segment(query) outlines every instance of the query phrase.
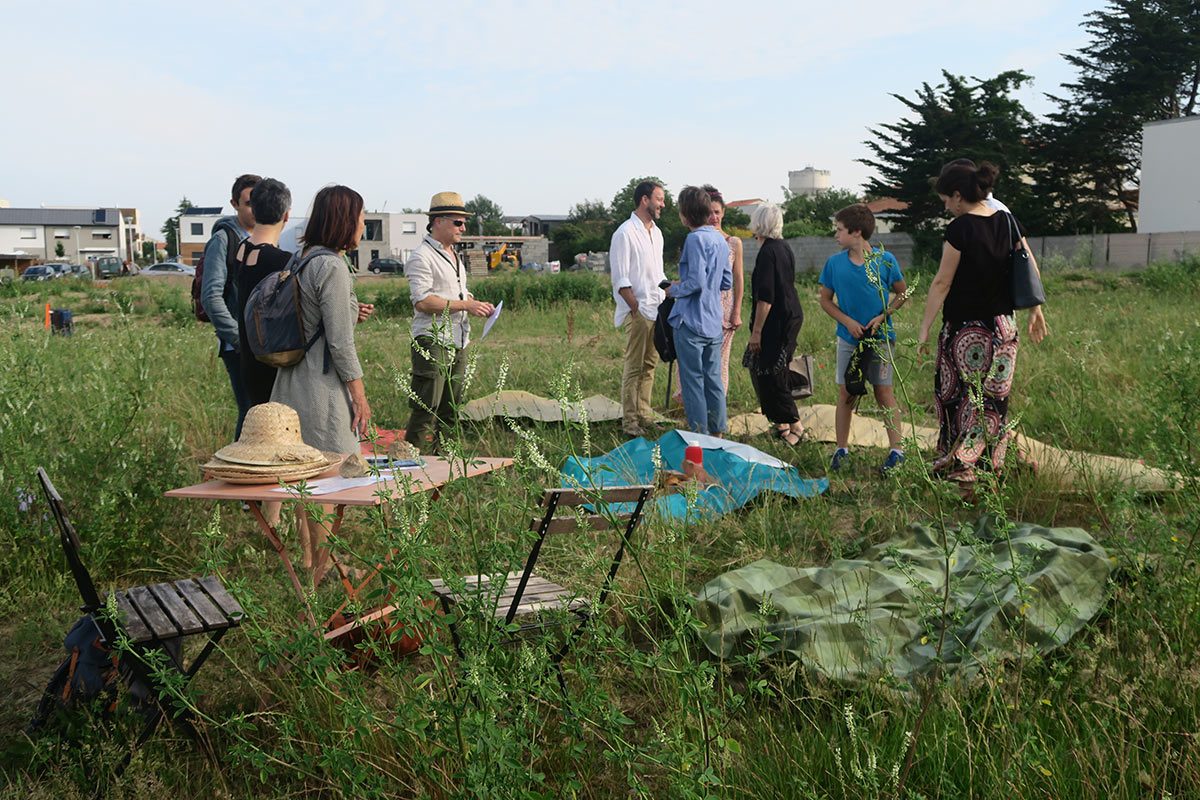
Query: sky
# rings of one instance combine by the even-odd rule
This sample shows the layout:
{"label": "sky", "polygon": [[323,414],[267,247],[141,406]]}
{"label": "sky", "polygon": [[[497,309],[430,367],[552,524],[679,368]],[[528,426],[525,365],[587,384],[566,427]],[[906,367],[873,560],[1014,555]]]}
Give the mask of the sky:
{"label": "sky", "polygon": [[183,196],[200,206],[227,204],[233,178],[246,171],[283,180],[293,191],[295,214],[303,215],[319,187],[340,182],[361,191],[369,210],[423,209],[438,190],[487,195],[511,215],[564,213],[584,198],[608,201],[633,177],[657,175],[675,192],[689,183],[713,183],[728,200],[757,197],[781,201],[789,169],[830,169],[833,186],[860,189],[872,171],[855,160],[866,156],[869,128],[900,118],[906,110],[891,94],[910,96],[925,82],[938,83],[942,71],[984,78],[1019,67],[1035,78],[1021,97],[1035,114],[1049,109],[1043,96],[1074,76],[1062,57],[1088,41],[1080,22],[1101,3],[1054,0],[791,2],[539,2],[269,2],[142,3],[106,2],[6,3],[4,122],[0,126],[0,196],[16,208],[49,205],[137,207],[146,233],[156,232]]}

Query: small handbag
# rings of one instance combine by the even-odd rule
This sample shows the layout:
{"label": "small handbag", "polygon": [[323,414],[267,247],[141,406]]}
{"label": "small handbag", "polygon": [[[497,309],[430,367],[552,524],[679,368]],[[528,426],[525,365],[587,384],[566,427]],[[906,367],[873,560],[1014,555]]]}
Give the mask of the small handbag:
{"label": "small handbag", "polygon": [[1022,244],[1022,239],[1012,214],[1008,212],[1006,215],[1012,237],[1012,249],[1010,254],[1011,270],[1011,284],[1014,309],[1027,309],[1045,304],[1046,300],[1045,292],[1039,275],[1028,252]]}
{"label": "small handbag", "polygon": [[843,376],[846,392],[852,397],[860,397],[867,394],[867,373],[877,356],[874,345],[865,338],[860,340],[854,352],[850,358]]}
{"label": "small handbag", "polygon": [[815,370],[813,357],[809,355],[800,355],[793,358],[788,365],[788,385],[790,394],[793,399],[804,399],[813,396]]}

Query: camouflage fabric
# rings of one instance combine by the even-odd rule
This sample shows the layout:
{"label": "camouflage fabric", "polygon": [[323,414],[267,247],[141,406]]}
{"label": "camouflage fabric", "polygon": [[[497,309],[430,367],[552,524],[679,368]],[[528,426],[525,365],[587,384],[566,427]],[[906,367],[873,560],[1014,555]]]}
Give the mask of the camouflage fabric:
{"label": "camouflage fabric", "polygon": [[946,551],[932,529],[915,524],[904,534],[867,550],[859,559],[834,561],[829,567],[790,568],[764,559],[722,575],[705,585],[696,595],[697,614],[704,623],[701,636],[706,647],[718,658],[782,656],[797,660],[814,673],[836,680],[849,681],[886,675],[907,680],[930,671],[937,660],[939,639],[946,672],[971,676],[983,665],[1017,655],[1022,637],[1028,646],[1044,653],[1064,644],[1093,618],[1106,602],[1106,584],[1112,565],[1105,551],[1084,530],[1017,524],[1005,538],[986,517],[974,525],[948,531],[950,598],[945,614],[942,607],[947,565]]}

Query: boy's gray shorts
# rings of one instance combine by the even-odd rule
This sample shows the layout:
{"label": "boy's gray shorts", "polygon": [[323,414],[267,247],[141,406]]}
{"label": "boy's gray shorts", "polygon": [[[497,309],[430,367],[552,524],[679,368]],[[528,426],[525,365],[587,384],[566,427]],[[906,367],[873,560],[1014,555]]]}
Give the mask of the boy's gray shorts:
{"label": "boy's gray shorts", "polygon": [[[886,345],[883,351],[879,352],[868,368],[866,376],[868,382],[874,386],[891,386],[893,382],[893,365],[888,362]],[[837,348],[836,384],[840,386],[845,384],[845,373],[856,346],[845,341],[840,336],[836,338]],[[891,344],[891,351],[895,352],[895,343]]]}

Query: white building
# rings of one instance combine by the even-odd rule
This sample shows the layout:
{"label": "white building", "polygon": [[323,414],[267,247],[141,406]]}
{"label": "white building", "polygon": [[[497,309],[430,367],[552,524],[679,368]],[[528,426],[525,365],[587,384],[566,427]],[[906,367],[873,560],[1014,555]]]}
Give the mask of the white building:
{"label": "white building", "polygon": [[[350,262],[364,269],[374,258],[394,258],[405,262],[424,237],[427,218],[425,214],[374,212],[369,211],[364,214],[366,227],[358,248],[349,253]],[[198,263],[215,224],[221,217],[227,215],[221,207],[195,208],[180,216],[180,262],[190,264]],[[282,230],[279,245],[281,249],[296,252],[302,247],[300,240],[308,218],[292,215]]]}
{"label": "white building", "polygon": [[[179,216],[178,243],[178,258],[181,264],[197,265],[205,245],[211,236],[213,225],[224,215],[222,207],[194,207]],[[233,213],[231,208],[229,214]]]}
{"label": "white building", "polygon": [[136,238],[136,233],[126,221],[136,219],[136,209],[129,216],[117,208],[76,209],[72,208],[0,208],[0,254],[24,255],[36,260],[66,260],[77,264],[103,256],[117,256],[123,260],[132,259],[131,244]]}
{"label": "white building", "polygon": [[788,189],[794,195],[812,196],[831,189],[831,172],[827,170],[821,170],[808,166],[801,170],[788,172]]}
{"label": "white building", "polygon": [[1138,233],[1185,232],[1200,231],[1200,115],[1148,123],[1143,126],[1142,161],[1138,218]]}

